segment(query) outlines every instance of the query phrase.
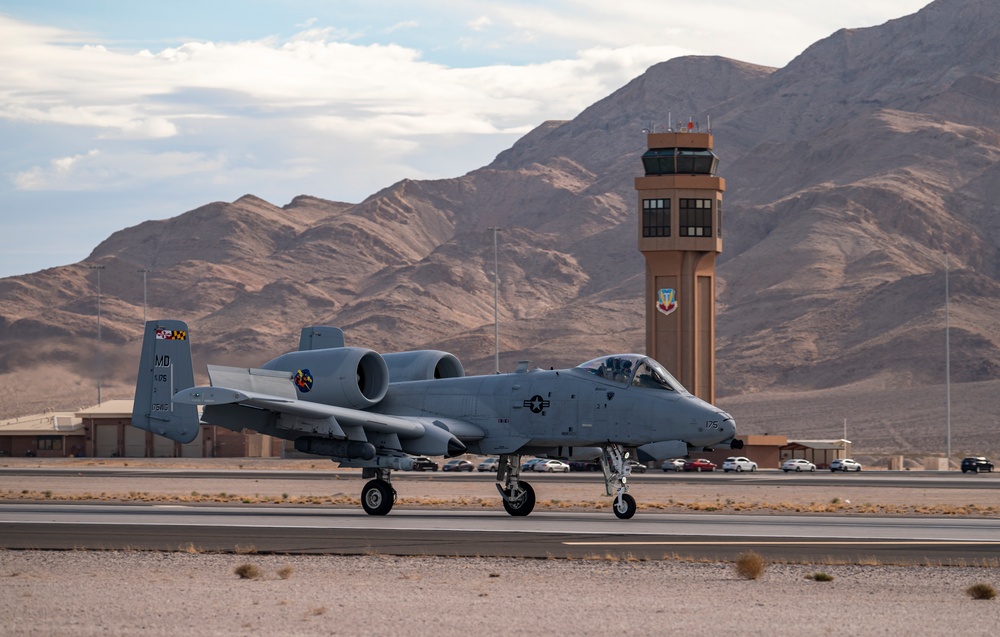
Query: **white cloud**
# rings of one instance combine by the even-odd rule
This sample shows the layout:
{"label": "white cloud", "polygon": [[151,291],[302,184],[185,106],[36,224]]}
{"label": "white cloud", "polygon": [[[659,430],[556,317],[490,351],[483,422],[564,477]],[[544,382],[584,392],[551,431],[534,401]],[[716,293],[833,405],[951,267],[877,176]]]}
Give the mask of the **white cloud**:
{"label": "white cloud", "polygon": [[[330,23],[328,18],[288,18],[298,32],[280,37],[280,26],[254,38],[159,40],[169,44],[156,46],[142,33],[134,49],[106,37],[28,23],[0,14],[0,124],[4,142],[0,208],[29,219],[35,210],[60,208],[52,201],[70,198],[74,209],[101,210],[103,219],[143,221],[154,201],[161,211],[252,193],[280,204],[301,193],[354,202],[402,178],[436,178],[457,175],[485,164],[522,134],[548,119],[569,119],[658,62],[686,54],[724,55],[749,62],[782,65],[815,41],[842,27],[865,26],[916,11],[929,0],[807,2],[786,0],[750,5],[741,0],[710,0],[695,4],[673,0],[638,0],[610,5],[604,0],[506,0],[429,0],[370,10],[359,20]],[[116,228],[75,219],[82,255]],[[305,3],[309,14],[324,15],[323,5]],[[17,245],[27,240],[11,235],[3,239]]]}
{"label": "white cloud", "polygon": [[483,31],[494,23],[488,15],[482,15],[468,22],[469,28],[476,32]]}

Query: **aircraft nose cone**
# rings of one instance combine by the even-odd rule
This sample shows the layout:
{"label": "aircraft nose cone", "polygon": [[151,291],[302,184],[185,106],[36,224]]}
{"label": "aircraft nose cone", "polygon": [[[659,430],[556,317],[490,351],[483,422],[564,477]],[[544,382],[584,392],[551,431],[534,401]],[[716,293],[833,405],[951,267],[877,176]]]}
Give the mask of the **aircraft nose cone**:
{"label": "aircraft nose cone", "polygon": [[723,431],[727,436],[731,437],[735,436],[736,431],[735,422],[732,417],[727,415],[721,426]]}

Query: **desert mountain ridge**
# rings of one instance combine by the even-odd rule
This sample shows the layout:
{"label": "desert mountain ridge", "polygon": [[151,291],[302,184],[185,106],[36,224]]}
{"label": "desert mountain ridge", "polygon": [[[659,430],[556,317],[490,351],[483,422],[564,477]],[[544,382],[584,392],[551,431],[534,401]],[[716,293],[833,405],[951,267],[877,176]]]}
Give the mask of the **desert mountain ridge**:
{"label": "desert mountain ridge", "polygon": [[[131,398],[142,326],[143,290],[139,268],[148,268],[148,316],[188,321],[199,378],[206,363],[255,366],[295,346],[302,325],[331,324],[344,327],[349,343],[385,352],[424,347],[453,351],[473,374],[493,372],[493,227],[499,227],[500,369],[508,371],[524,358],[541,367],[571,366],[600,354],[644,350],[642,305],[644,262],[637,249],[635,177],[641,174],[646,129],[663,130],[668,117],[709,117],[725,180],[723,252],[717,263],[717,392],[743,433],[786,433],[797,437],[840,438],[846,421],[856,449],[934,454],[944,450],[946,359],[949,363],[956,449],[986,453],[1000,445],[1000,251],[1000,4],[987,0],[936,0],[918,13],[866,29],[844,29],[814,44],[780,70],[718,57],[683,57],[658,64],[568,122],[544,122],[486,166],[452,179],[401,181],[355,204],[303,195],[280,207],[250,194],[115,232],[82,263],[0,280],[0,417],[93,404],[98,368],[106,398]],[[96,264],[101,264],[103,354],[95,354]],[[946,311],[951,357],[945,356]]]}

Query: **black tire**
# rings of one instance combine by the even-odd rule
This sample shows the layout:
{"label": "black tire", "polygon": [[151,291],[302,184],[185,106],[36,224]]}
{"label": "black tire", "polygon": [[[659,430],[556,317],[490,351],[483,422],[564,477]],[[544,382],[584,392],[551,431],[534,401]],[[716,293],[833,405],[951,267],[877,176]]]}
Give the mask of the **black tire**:
{"label": "black tire", "polygon": [[396,493],[389,483],[380,479],[375,479],[368,482],[363,488],[361,497],[362,505],[366,513],[370,515],[386,515],[391,510],[396,497]]}
{"label": "black tire", "polygon": [[801,472],[802,470],[801,466],[797,466],[796,468],[796,472]]}
{"label": "black tire", "polygon": [[629,494],[625,493],[620,496],[620,498],[616,498],[612,508],[616,516],[620,519],[629,519],[633,517],[637,508],[636,500]]}
{"label": "black tire", "polygon": [[810,472],[814,472],[816,471],[816,467],[814,465],[810,470]]}
{"label": "black tire", "polygon": [[[522,517],[530,514],[535,504],[535,495],[532,487],[526,482],[520,482],[519,486],[525,491],[520,501],[516,502],[512,502],[508,497],[504,497],[503,502],[503,506],[510,516]],[[504,490],[505,496],[509,495],[510,489]]]}
{"label": "black tire", "polygon": [[737,465],[736,470],[737,473],[742,472],[742,467],[739,465]]}
{"label": "black tire", "polygon": [[757,468],[757,466],[755,465],[753,465],[750,470],[752,473],[756,472]]}

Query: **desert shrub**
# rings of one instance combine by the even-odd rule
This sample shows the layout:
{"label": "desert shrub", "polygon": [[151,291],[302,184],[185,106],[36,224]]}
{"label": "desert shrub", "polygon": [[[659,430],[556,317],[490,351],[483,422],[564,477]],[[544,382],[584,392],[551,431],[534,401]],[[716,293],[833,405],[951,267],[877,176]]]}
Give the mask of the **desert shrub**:
{"label": "desert shrub", "polygon": [[282,579],[288,579],[291,575],[294,569],[290,566],[283,566],[278,572],[279,577]]}
{"label": "desert shrub", "polygon": [[996,598],[996,591],[992,585],[985,583],[978,583],[969,587],[966,591],[973,599],[981,599],[990,600]]}
{"label": "desert shrub", "polygon": [[235,568],[234,573],[242,579],[257,579],[261,577],[262,573],[260,568],[254,564],[250,563],[244,563]]}
{"label": "desert shrub", "polygon": [[767,566],[765,558],[755,551],[749,551],[739,555],[735,563],[736,573],[746,579],[758,579],[764,572]]}
{"label": "desert shrub", "polygon": [[818,582],[829,582],[834,580],[834,576],[824,572],[816,572],[806,577]]}

